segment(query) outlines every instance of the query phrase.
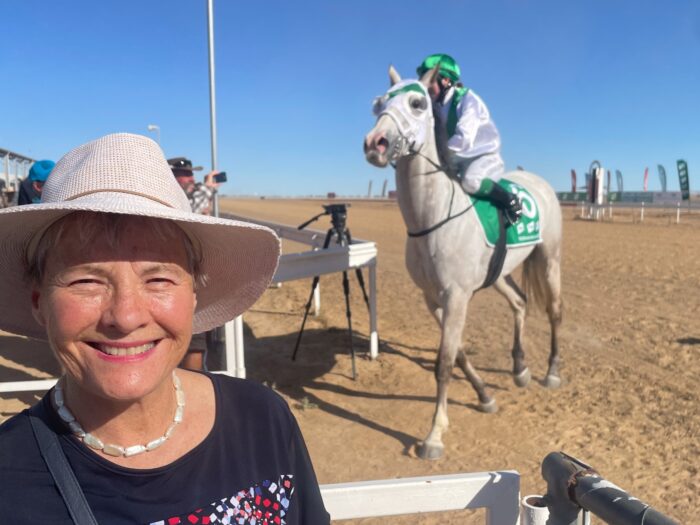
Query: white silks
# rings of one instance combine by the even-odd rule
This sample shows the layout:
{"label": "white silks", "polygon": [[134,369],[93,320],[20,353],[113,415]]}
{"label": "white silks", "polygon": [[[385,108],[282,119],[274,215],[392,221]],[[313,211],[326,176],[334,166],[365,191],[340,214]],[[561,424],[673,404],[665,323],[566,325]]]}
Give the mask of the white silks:
{"label": "white silks", "polygon": [[[500,135],[491,117],[488,109],[482,99],[470,89],[456,107],[458,119],[455,132],[448,140],[447,146],[450,152],[460,158],[472,158],[486,154],[500,152],[501,142]],[[439,120],[444,126],[447,122],[450,106],[455,93],[455,89],[450,89],[443,102],[436,110]],[[460,159],[451,159],[453,163],[458,163]]]}

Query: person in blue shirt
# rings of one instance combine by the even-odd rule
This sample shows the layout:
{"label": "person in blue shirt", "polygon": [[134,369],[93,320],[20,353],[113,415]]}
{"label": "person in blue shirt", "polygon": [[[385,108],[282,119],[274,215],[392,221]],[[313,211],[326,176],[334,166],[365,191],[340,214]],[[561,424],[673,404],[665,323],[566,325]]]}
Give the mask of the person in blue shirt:
{"label": "person in blue shirt", "polygon": [[55,164],[52,160],[39,160],[33,164],[27,177],[20,185],[17,204],[22,205],[41,202],[41,194],[44,183]]}

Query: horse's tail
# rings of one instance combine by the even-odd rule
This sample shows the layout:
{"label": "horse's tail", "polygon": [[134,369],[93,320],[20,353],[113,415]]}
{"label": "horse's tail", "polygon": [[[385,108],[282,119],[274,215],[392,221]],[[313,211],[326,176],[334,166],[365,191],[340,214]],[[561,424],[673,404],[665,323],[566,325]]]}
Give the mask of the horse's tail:
{"label": "horse's tail", "polygon": [[547,305],[551,304],[552,298],[552,291],[547,280],[548,264],[542,245],[538,244],[526,259],[523,264],[522,279],[522,287],[528,301],[528,305],[531,305],[542,311],[546,311]]}

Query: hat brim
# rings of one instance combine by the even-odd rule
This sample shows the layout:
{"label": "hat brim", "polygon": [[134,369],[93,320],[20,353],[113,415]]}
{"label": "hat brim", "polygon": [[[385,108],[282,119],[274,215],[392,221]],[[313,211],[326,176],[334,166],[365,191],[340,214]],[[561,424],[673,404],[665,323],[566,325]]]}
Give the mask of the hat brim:
{"label": "hat brim", "polygon": [[203,332],[224,324],[247,310],[262,294],[270,283],[278,265],[280,246],[279,239],[271,229],[255,224],[197,214],[172,208],[142,196],[117,192],[101,192],[83,196],[68,202],[48,203],[12,207],[0,210],[0,238],[4,247],[0,251],[0,296],[6,299],[0,305],[0,329],[13,333],[43,340],[47,338],[45,330],[33,317],[31,306],[31,286],[25,280],[25,250],[34,236],[62,217],[74,211],[88,211],[147,217],[174,221],[192,238],[200,243],[203,256],[201,268],[208,282],[197,290],[197,307],[194,315],[193,333]]}
{"label": "hat brim", "polygon": [[170,165],[171,170],[176,171],[199,171],[203,170],[203,166],[187,167],[174,166]]}

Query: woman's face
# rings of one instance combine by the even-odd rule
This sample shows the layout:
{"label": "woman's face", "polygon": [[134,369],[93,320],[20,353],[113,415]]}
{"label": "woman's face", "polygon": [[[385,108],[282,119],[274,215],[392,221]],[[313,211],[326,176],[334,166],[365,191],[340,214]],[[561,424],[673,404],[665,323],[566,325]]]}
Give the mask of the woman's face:
{"label": "woman's face", "polygon": [[33,290],[32,300],[35,317],[46,329],[50,344],[66,373],[68,382],[84,392],[111,400],[129,401],[142,398],[165,384],[171,385],[171,372],[178,364],[187,350],[191,337],[196,301],[192,276],[189,271],[187,253],[181,235],[164,237],[138,219],[126,221],[112,247],[106,240],[106,235],[95,235],[91,243],[82,245],[75,225],[68,225],[60,243],[47,256],[43,280]]}

